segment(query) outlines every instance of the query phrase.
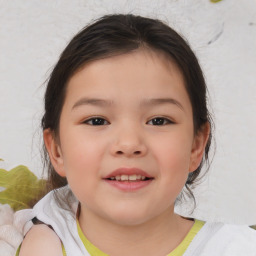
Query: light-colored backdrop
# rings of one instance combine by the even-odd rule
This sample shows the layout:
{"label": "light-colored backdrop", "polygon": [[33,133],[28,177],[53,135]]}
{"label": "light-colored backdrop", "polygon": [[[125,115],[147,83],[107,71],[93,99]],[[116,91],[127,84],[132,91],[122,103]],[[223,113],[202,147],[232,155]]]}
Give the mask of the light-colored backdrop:
{"label": "light-colored backdrop", "polygon": [[[208,0],[162,0],[157,1],[113,0],[31,0],[0,0],[0,155],[5,161],[0,163],[0,167],[10,169],[19,164],[25,164],[40,177],[42,170],[42,166],[40,158],[40,119],[42,115],[42,101],[44,89],[43,84],[50,72],[60,53],[74,34],[90,21],[104,14],[115,13],[132,13],[146,15],[164,20],[185,36],[189,41],[199,58],[204,70],[210,93],[210,104],[215,118],[216,153],[209,174],[204,181],[195,191],[198,206],[192,216],[207,220],[218,220],[235,223],[256,224],[256,120],[255,116],[256,110],[256,0],[224,0],[218,3],[212,3]],[[183,204],[176,210],[187,216],[189,204]]]}

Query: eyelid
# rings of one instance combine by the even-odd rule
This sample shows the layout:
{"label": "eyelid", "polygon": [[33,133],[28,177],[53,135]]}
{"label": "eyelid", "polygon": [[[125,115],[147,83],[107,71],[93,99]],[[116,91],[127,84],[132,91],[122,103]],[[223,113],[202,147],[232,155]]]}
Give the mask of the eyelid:
{"label": "eyelid", "polygon": [[[175,120],[174,122],[170,117],[160,116],[156,116],[151,118],[149,118],[151,119],[146,122],[147,124],[154,119],[163,119],[163,120],[168,122],[164,124],[162,124],[162,126],[166,125],[175,124]],[[151,125],[153,125],[152,123]],[[160,124],[159,126],[161,126]]]}
{"label": "eyelid", "polygon": [[[89,117],[83,120],[82,123],[83,124],[94,126],[98,126],[109,125],[110,123],[107,119],[101,116],[92,116],[90,117]],[[96,119],[101,119],[107,122],[107,124],[97,125],[89,124],[88,122]]]}

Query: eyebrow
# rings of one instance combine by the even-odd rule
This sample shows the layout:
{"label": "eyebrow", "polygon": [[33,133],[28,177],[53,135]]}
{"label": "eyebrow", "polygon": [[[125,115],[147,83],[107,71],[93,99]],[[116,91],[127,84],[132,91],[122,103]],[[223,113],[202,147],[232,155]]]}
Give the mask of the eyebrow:
{"label": "eyebrow", "polygon": [[76,108],[83,105],[91,105],[104,107],[108,106],[113,105],[113,102],[108,100],[93,98],[83,98],[79,99],[73,106],[72,109]]}
{"label": "eyebrow", "polygon": [[141,105],[158,105],[169,104],[173,104],[180,108],[180,109],[184,111],[184,108],[180,102],[172,98],[156,98],[154,99],[147,99],[142,102]]}
{"label": "eyebrow", "polygon": [[[102,107],[107,107],[115,104],[112,102],[114,101],[101,99],[95,98],[81,98],[73,105],[72,109],[76,108],[80,106],[87,105],[92,105]],[[173,104],[180,108],[180,109],[184,111],[184,109],[181,103],[178,101],[172,98],[155,98],[151,99],[147,99],[143,100],[140,104],[142,106],[146,105],[147,106],[154,105]]]}

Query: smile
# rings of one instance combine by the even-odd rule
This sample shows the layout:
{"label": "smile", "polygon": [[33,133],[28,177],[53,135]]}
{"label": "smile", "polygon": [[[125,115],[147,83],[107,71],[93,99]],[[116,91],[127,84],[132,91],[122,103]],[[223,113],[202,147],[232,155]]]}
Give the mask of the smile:
{"label": "smile", "polygon": [[111,177],[110,176],[110,180],[126,181],[141,181],[146,180],[146,177],[144,176],[134,174],[132,175],[126,175],[122,174],[124,175],[119,175]]}
{"label": "smile", "polygon": [[105,181],[112,186],[118,189],[123,191],[130,192],[138,190],[143,188],[149,185],[154,179],[154,178],[144,171],[140,169],[136,168],[119,168],[111,173],[105,177],[104,178]]}

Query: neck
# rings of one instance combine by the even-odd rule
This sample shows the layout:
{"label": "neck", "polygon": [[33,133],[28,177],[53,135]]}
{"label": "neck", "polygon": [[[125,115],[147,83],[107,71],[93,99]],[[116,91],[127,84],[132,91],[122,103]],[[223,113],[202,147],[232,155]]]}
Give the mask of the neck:
{"label": "neck", "polygon": [[173,212],[173,207],[168,209],[160,215],[148,221],[137,225],[122,225],[112,222],[92,213],[90,210],[82,207],[79,219],[80,226],[83,232],[89,241],[104,252],[112,256],[122,255],[125,256],[131,255],[135,256],[140,255],[166,255],[169,253],[179,245],[189,231],[193,224],[193,221],[181,217]]}

